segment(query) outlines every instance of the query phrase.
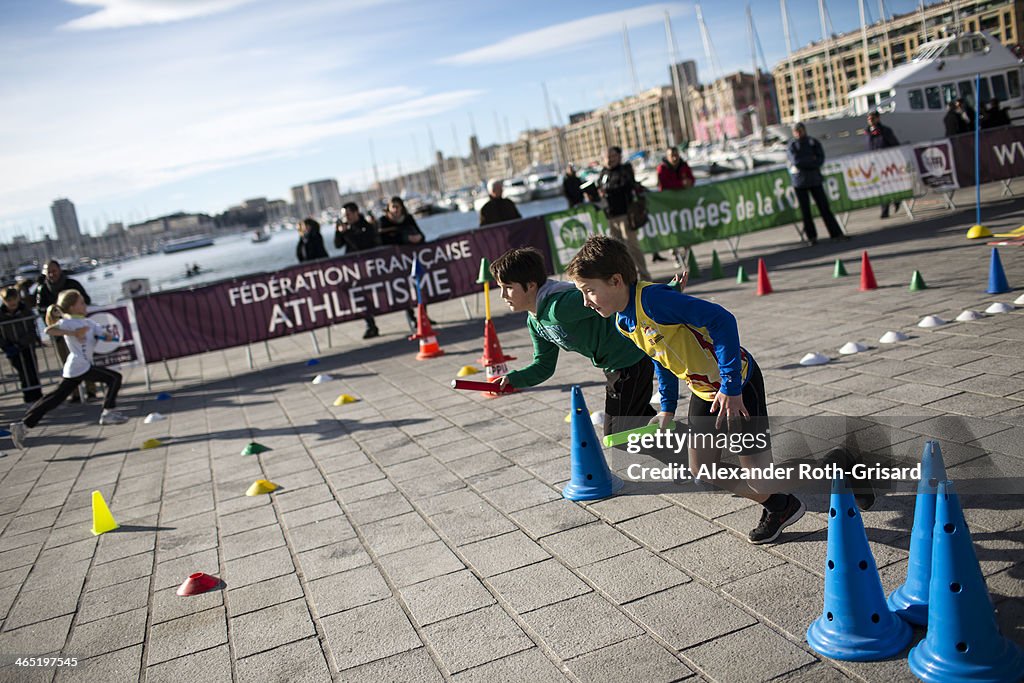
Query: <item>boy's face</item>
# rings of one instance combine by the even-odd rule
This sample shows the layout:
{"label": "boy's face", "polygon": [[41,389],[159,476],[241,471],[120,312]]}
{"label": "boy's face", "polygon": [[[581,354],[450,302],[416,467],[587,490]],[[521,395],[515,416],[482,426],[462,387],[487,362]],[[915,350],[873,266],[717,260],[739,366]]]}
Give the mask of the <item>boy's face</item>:
{"label": "boy's face", "polygon": [[529,283],[525,286],[518,283],[506,283],[499,280],[496,281],[500,291],[501,298],[513,312],[524,312],[532,310],[535,304],[537,287],[535,283]]}
{"label": "boy's face", "polygon": [[606,280],[598,278],[592,279],[579,278],[574,280],[575,287],[582,292],[585,305],[594,310],[603,317],[608,318],[625,309],[629,300],[629,290],[619,273]]}

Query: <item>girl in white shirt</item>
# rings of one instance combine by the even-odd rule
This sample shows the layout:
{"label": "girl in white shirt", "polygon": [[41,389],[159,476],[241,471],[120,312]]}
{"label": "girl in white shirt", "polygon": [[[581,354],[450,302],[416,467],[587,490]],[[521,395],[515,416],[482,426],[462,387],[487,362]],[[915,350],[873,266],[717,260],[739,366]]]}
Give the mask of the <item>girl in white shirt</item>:
{"label": "girl in white shirt", "polygon": [[107,386],[104,396],[103,410],[99,420],[100,425],[122,424],[129,418],[115,410],[116,399],[122,380],[121,374],[113,370],[92,365],[93,353],[97,339],[106,339],[103,328],[96,322],[86,317],[86,303],[80,292],[73,290],[64,290],[58,295],[57,304],[49,308],[46,313],[47,335],[64,337],[69,350],[62,374],[63,379],[55,390],[45,395],[31,406],[21,421],[12,424],[10,429],[14,445],[23,449],[27,430],[36,426],[45,414],[62,403],[84,381],[102,382]]}

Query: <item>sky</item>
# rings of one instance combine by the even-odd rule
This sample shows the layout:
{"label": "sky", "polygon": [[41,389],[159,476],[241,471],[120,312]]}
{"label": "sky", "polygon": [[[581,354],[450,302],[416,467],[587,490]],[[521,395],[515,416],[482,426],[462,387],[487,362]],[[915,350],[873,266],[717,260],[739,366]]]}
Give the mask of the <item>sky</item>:
{"label": "sky", "polygon": [[[431,140],[446,155],[468,155],[468,136],[475,130],[482,145],[508,141],[524,129],[550,125],[542,91],[546,84],[556,122],[634,92],[623,48],[622,28],[626,25],[641,89],[670,83],[664,16],[669,13],[681,59],[696,59],[701,81],[712,80],[696,18],[696,3],[593,0],[586,2],[437,0],[0,0],[0,242],[21,234],[34,240],[55,232],[49,206],[55,198],[66,197],[75,203],[83,232],[99,234],[111,220],[131,223],[177,211],[217,213],[250,197],[290,199],[289,187],[322,178],[337,178],[342,189],[368,186],[374,158],[381,177],[425,167],[431,158]],[[721,74],[753,68],[743,0],[703,1],[702,10]],[[755,24],[769,70],[786,56],[779,2],[758,0],[752,3]],[[788,0],[794,48],[821,39],[817,0]],[[835,33],[860,28],[857,1],[832,0],[826,4]],[[918,0],[885,0],[888,14],[914,11]],[[869,21],[878,19],[878,0],[867,0]]]}

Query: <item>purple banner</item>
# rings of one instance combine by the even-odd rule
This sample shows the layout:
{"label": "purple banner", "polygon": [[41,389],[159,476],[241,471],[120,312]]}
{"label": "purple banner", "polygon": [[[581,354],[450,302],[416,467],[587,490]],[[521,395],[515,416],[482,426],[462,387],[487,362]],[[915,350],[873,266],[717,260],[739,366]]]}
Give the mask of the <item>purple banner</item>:
{"label": "purple banner", "polygon": [[227,280],[195,289],[159,293],[133,299],[145,361],[149,363],[257,342],[366,317],[366,313],[380,314],[407,309],[416,303],[416,291],[410,272],[414,256],[423,263],[422,294],[426,302],[444,301],[480,291],[482,286],[476,283],[482,256],[493,260],[512,247],[534,246],[544,254],[548,271],[553,273],[543,217],[535,217],[449,236],[422,245],[380,248],[343,257],[322,260],[274,272]]}
{"label": "purple banner", "polygon": [[105,328],[108,340],[97,340],[94,351],[93,364],[102,367],[117,366],[138,363],[141,359],[138,344],[138,340],[134,338],[129,311],[125,305],[107,306],[97,309],[89,310],[88,317]]}
{"label": "purple banner", "polygon": [[[1024,176],[1024,128],[1017,125],[980,131],[980,168],[982,184]],[[975,182],[974,161],[974,133],[966,133],[951,138],[955,163],[956,175],[962,187],[974,186]]]}

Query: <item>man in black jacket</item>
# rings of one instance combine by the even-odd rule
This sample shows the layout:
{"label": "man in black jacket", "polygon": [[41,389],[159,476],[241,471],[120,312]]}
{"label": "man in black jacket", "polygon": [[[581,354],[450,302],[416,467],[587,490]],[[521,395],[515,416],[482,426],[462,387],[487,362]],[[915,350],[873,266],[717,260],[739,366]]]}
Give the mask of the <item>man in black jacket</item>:
{"label": "man in black jacket", "polygon": [[[82,294],[84,300],[87,306],[91,304],[91,299],[81,284],[76,280],[65,275],[59,263],[52,259],[47,262],[39,279],[36,294],[36,309],[40,317],[45,319],[46,311],[50,306],[56,304],[59,293],[70,288]],[[51,338],[61,364],[65,363],[69,352],[64,339],[58,335]],[[85,384],[88,398],[96,398],[96,383],[89,381]],[[69,402],[79,402],[79,392],[73,392],[69,397]]]}
{"label": "man in black jacket", "polygon": [[[870,150],[877,150],[899,146],[899,142],[891,128],[882,124],[880,120],[880,116],[877,111],[873,111],[868,114],[867,123],[868,123],[867,132],[868,146]],[[885,219],[889,217],[890,203],[886,202],[882,206],[880,218]],[[899,201],[891,203],[893,210],[898,210],[899,206]]]}
{"label": "man in black jacket", "polygon": [[634,224],[630,214],[630,207],[637,201],[642,192],[642,187],[636,182],[632,166],[629,162],[622,163],[622,149],[614,145],[606,150],[605,165],[600,174],[597,184],[601,195],[606,201],[606,214],[609,219],[610,235],[625,244],[637,267],[641,280],[650,281],[651,277],[647,268],[644,255],[639,246],[638,232],[643,226]]}
{"label": "man in black jacket", "polygon": [[[334,242],[335,248],[346,247],[346,254],[352,254],[360,251],[372,249],[381,246],[381,238],[376,224],[369,222],[361,213],[357,204],[353,202],[349,202],[342,206],[345,214],[345,221],[337,221]],[[376,325],[374,316],[368,311],[364,319],[366,323],[366,330],[362,339],[370,339],[379,336],[379,331]]]}
{"label": "man in black jacket", "polygon": [[519,219],[521,215],[514,203],[503,196],[503,182],[499,179],[492,179],[488,184],[488,191],[491,198],[480,208],[480,227],[503,222]]}
{"label": "man in black jacket", "polygon": [[815,139],[808,136],[804,124],[798,123],[793,126],[794,137],[787,145],[787,154],[793,186],[796,193],[802,215],[804,232],[810,245],[814,246],[817,242],[817,233],[811,213],[810,198],[814,199],[830,236],[834,240],[841,240],[846,238],[832,212],[823,187],[823,178],[820,171],[825,159],[825,153],[820,143]]}

